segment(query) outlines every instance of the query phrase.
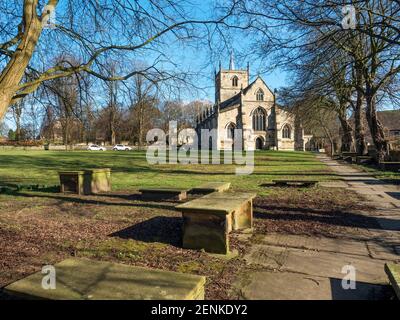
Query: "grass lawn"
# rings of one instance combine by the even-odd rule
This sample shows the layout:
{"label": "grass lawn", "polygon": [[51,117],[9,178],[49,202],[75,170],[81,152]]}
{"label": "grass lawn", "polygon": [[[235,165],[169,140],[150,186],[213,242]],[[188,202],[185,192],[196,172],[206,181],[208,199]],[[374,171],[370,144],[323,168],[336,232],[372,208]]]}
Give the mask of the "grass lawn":
{"label": "grass lawn", "polygon": [[[203,275],[207,276],[206,299],[240,299],[240,292],[235,292],[232,285],[238,272],[247,272],[243,256],[249,246],[257,242],[257,235],[276,232],[344,237],[354,228],[373,228],[373,222],[356,214],[357,210],[366,209],[359,204],[359,197],[345,189],[316,187],[312,188],[263,188],[258,185],[276,178],[302,178],[322,181],[337,179],[335,175],[311,153],[286,152],[257,152],[255,172],[247,177],[234,175],[234,165],[147,165],[144,152],[92,152],[0,151],[0,185],[33,184],[58,185],[58,170],[104,167],[112,168],[113,191],[106,195],[88,196],[66,195],[55,192],[22,191],[0,194],[0,287],[41,269],[42,265],[55,263],[72,256],[112,261],[135,265]],[[182,221],[180,213],[175,210],[175,203],[141,201],[136,190],[141,187],[154,186],[192,187],[207,181],[230,181],[234,190],[256,191],[258,196],[254,203],[254,235],[230,234],[231,247],[239,251],[239,256],[229,261],[215,257],[201,251],[183,249],[181,245]],[[0,297],[7,298],[0,293]]]}
{"label": "grass lawn", "polygon": [[400,172],[387,171],[381,170],[378,167],[369,165],[354,165],[356,164],[352,165],[359,169],[370,173],[374,175],[376,178],[390,182],[397,183],[395,184],[400,184]]}
{"label": "grass lawn", "polygon": [[47,151],[0,151],[0,185],[11,184],[32,184],[55,185],[59,183],[57,172],[63,170],[75,170],[85,168],[108,167],[112,168],[112,178],[113,190],[134,190],[143,187],[157,187],[161,186],[189,188],[208,181],[228,181],[232,183],[232,188],[236,190],[249,190],[263,192],[264,188],[258,187],[261,183],[270,181],[276,178],[291,178],[325,180],[335,178],[332,173],[310,153],[296,152],[278,152],[268,151],[255,153],[255,168],[253,174],[245,176],[235,176],[236,165],[177,165],[173,164],[157,165],[148,164],[146,158],[146,152],[115,152],[111,151],[103,152],[84,151],[74,152]]}

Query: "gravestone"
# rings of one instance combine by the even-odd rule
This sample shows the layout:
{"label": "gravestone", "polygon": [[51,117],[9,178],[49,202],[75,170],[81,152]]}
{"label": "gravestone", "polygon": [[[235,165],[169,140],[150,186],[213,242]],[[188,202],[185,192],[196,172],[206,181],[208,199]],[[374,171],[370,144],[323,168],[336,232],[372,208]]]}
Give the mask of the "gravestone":
{"label": "gravestone", "polygon": [[116,263],[78,258],[71,258],[54,265],[56,277],[56,289],[43,289],[42,280],[45,275],[40,272],[35,273],[4,288],[6,293],[15,297],[29,299],[74,300],[199,300],[204,299],[204,293],[205,277],[161,270],[138,267]]}

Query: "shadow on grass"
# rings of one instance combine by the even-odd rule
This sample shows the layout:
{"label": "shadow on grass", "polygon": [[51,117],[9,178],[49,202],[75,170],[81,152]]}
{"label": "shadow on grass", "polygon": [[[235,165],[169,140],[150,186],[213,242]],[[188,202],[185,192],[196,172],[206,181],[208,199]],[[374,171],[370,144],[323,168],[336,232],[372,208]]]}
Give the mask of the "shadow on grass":
{"label": "shadow on grass", "polygon": [[21,191],[32,191],[48,193],[59,193],[60,191],[60,186],[56,185],[50,186],[46,185],[32,184],[8,183],[2,183],[0,186],[0,193],[11,194],[15,194]]}
{"label": "shadow on grass", "polygon": [[[96,205],[115,206],[139,207],[159,209],[174,210],[175,203],[168,204],[164,203],[149,203],[144,201],[140,203],[122,202],[110,202],[98,199],[92,199],[75,196],[69,196],[61,194],[56,195],[50,194],[30,193],[16,192],[12,195],[22,197],[33,198],[37,197],[44,198],[53,199],[65,202],[70,202],[80,204],[89,204]],[[113,195],[107,195],[110,196],[115,196]]]}
{"label": "shadow on grass", "polygon": [[151,243],[157,242],[171,245],[177,247],[182,247],[182,230],[183,222],[180,217],[172,217],[158,216],[139,223],[111,234],[109,236],[122,238],[123,239],[131,239]]}

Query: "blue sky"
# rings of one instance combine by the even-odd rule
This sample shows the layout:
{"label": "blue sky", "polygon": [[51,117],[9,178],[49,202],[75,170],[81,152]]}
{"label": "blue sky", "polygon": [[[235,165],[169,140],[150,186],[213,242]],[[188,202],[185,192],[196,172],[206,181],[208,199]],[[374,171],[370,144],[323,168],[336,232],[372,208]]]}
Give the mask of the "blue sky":
{"label": "blue sky", "polygon": [[[261,65],[261,60],[255,58],[247,59],[249,58],[242,59],[239,57],[247,54],[246,49],[252,42],[248,35],[229,31],[224,35],[228,39],[225,44],[224,50],[218,51],[219,49],[215,47],[212,53],[205,45],[199,43],[192,43],[182,48],[182,44],[172,41],[168,45],[165,54],[174,57],[173,61],[178,63],[177,69],[190,71],[195,76],[193,77],[195,84],[202,90],[183,90],[180,98],[185,101],[199,100],[209,100],[214,102],[214,72],[221,60],[223,69],[229,66],[230,51],[234,51],[236,69],[246,69],[248,61],[250,64],[250,80],[252,80],[258,75],[262,76],[270,88],[273,89],[288,85],[286,73],[281,70],[273,70],[263,73],[260,71],[267,69],[265,65]],[[222,2],[218,0],[193,0],[191,5],[185,8],[189,13],[191,17],[201,20],[212,19],[214,14],[214,6]],[[6,121],[7,125],[14,127],[11,121]],[[151,57],[141,57],[141,59],[151,59]],[[145,62],[151,64],[151,60]],[[169,37],[168,38],[163,40],[169,41]]]}
{"label": "blue sky", "polygon": [[[222,68],[229,68],[230,51],[234,51],[235,63],[235,69],[246,69],[248,61],[250,64],[250,81],[259,75],[263,78],[271,89],[276,89],[288,85],[287,79],[288,79],[287,73],[282,70],[271,70],[268,65],[261,65],[261,60],[253,55],[252,58],[239,58],[251,53],[245,49],[251,47],[253,40],[250,35],[230,30],[223,35],[227,40],[224,50],[220,51],[215,47],[211,55],[209,48],[200,46],[193,48],[190,46],[187,48],[172,45],[169,49],[171,55],[175,55],[180,56],[175,60],[179,61],[179,67],[197,74],[196,84],[204,89],[197,92],[193,91],[183,93],[182,100],[191,100],[202,99],[214,101],[214,70],[218,69],[219,61],[222,63]],[[217,0],[192,1],[192,6],[187,9],[195,18],[205,20],[213,18],[215,4],[219,4],[223,1]],[[265,69],[269,69],[266,73]]]}

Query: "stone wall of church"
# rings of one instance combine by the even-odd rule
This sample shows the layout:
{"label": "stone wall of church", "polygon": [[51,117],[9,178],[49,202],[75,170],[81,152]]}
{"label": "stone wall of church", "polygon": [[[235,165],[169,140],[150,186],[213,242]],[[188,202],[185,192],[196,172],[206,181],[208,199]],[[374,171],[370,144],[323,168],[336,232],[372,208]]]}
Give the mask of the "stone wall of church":
{"label": "stone wall of church", "polygon": [[228,138],[227,133],[227,126],[230,122],[231,123],[235,124],[236,128],[238,128],[238,118],[239,114],[238,113],[239,109],[237,108],[232,108],[234,109],[226,110],[218,114],[218,134],[219,146],[218,144],[219,149],[231,148],[233,141],[233,140]]}
{"label": "stone wall of church", "polygon": [[[276,114],[277,126],[277,134],[278,146],[279,150],[295,150],[295,141],[294,137],[295,133],[295,125],[294,120],[295,120],[293,115],[281,109],[277,108]],[[290,128],[290,138],[283,137],[283,130],[286,125]]]}
{"label": "stone wall of church", "polygon": [[[246,88],[249,84],[249,78],[247,70],[223,70],[218,73],[216,79],[216,100],[222,102],[232,97],[240,92],[241,88]],[[238,85],[235,87],[232,86],[232,80],[235,75],[238,79]]]}

